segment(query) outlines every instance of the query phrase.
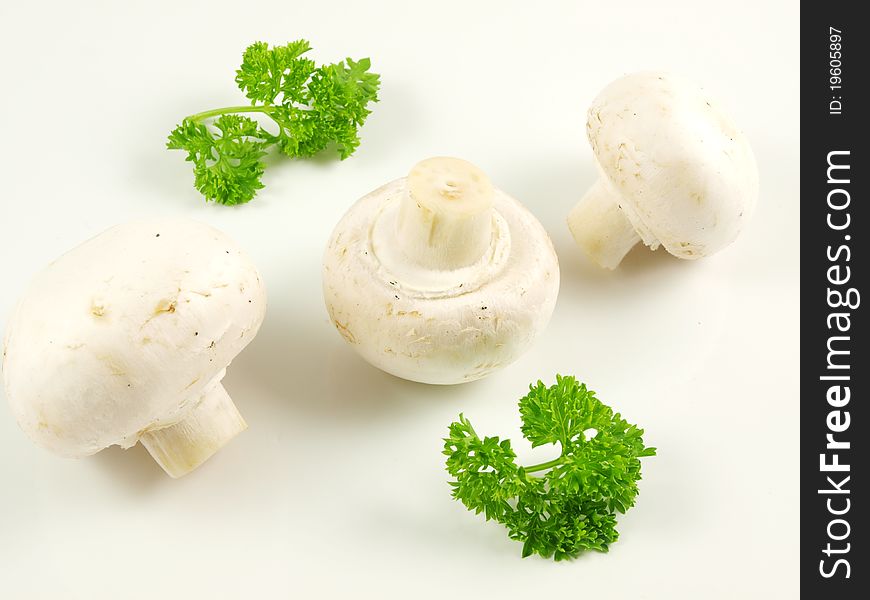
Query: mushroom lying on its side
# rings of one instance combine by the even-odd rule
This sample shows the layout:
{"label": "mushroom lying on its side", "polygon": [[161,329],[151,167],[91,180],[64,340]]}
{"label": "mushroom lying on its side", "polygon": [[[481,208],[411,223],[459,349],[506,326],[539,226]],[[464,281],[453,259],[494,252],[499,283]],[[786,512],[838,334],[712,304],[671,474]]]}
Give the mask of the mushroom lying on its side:
{"label": "mushroom lying on its side", "polygon": [[587,133],[601,176],[568,216],[568,225],[576,241],[591,259],[602,267],[613,269],[639,240],[654,249],[660,244],[671,254],[680,258],[693,259],[711,255],[734,241],[754,210],[758,193],[758,176],[755,160],[748,141],[716,104],[701,89],[684,79],[664,73],[644,72],[625,76],[609,84],[592,103],[587,116]]}
{"label": "mushroom lying on its side", "polygon": [[3,368],[6,394],[20,426],[37,444],[66,457],[84,457],[114,444],[127,448],[141,441],[158,463],[174,478],[193,470],[247,426],[220,382],[229,363],[256,335],[265,314],[265,292],[257,271],[237,245],[220,231],[194,221],[162,219],[133,222],[113,227],[63,255],[35,277],[19,304],[6,332]]}
{"label": "mushroom lying on its side", "polygon": [[536,218],[514,199],[492,186],[485,174],[468,162],[453,158],[431,158],[415,165],[407,177],[392,182],[361,198],[337,224],[325,252],[323,268],[323,291],[329,315],[341,335],[371,364],[398,377],[426,383],[453,384],[479,379],[519,358],[550,319],[559,287],[559,264],[548,236]]}

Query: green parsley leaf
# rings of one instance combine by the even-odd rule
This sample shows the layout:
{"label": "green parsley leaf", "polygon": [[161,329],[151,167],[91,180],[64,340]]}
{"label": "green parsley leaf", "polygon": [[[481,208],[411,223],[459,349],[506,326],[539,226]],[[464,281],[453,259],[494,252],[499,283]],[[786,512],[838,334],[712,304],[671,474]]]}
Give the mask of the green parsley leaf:
{"label": "green parsley leaf", "polygon": [[492,437],[481,438],[464,415],[450,425],[444,447],[447,471],[454,479],[450,482],[453,497],[475,513],[504,524],[510,538],[523,542],[522,557],[535,554],[560,560],[575,557],[585,550],[607,551],[610,544],[617,540],[616,514],[625,512],[634,505],[641,476],[640,458],[655,455],[656,449],[645,447],[642,438],[643,431],[616,414],[573,376],[557,376],[556,384],[547,388],[540,380],[519,403],[523,434],[535,446],[560,443],[562,456],[551,461],[527,467],[518,466],[510,441]]}
{"label": "green parsley leaf", "polygon": [[269,135],[260,129],[257,123],[248,117],[225,113],[214,121],[215,133],[201,122],[186,119],[169,135],[168,148],[187,150],[187,160],[194,163],[195,186],[208,200],[216,200],[223,204],[230,205],[248,202],[263,185],[260,180],[264,170],[262,159],[268,143],[260,139]]}
{"label": "green parsley leaf", "polygon": [[[342,160],[352,155],[360,143],[359,130],[370,113],[368,104],[378,101],[379,75],[369,72],[371,66],[368,58],[357,61],[348,58],[340,62],[319,67],[310,59],[303,57],[311,48],[308,40],[298,40],[283,46],[271,47],[263,42],[256,42],[245,50],[241,65],[236,74],[236,83],[251,102],[251,106],[237,106],[214,109],[186,117],[169,135],[167,148],[184,150],[194,166],[195,186],[208,200],[227,205],[241,204],[250,201],[263,186],[261,179],[265,166],[262,159],[271,146],[276,146],[287,157],[311,157],[332,145]],[[272,120],[278,128],[277,133],[271,133],[246,114],[260,114]]]}
{"label": "green parsley leaf", "polygon": [[305,84],[316,68],[314,61],[299,57],[312,49],[307,40],[298,40],[284,46],[270,48],[265,42],[257,42],[248,47],[243,55],[243,61],[237,73],[235,80],[239,87],[251,101],[266,104],[274,104],[277,97],[282,94],[299,103],[307,103],[307,97],[305,93]]}

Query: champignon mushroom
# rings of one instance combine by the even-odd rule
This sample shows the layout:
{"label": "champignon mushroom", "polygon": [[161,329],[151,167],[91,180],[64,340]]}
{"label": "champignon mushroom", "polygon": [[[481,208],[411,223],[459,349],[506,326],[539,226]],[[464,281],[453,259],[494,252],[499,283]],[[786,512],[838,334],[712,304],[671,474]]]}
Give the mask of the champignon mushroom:
{"label": "champignon mushroom", "polygon": [[412,168],[407,178],[395,180],[363,197],[341,218],[328,243],[323,262],[323,291],[330,318],[342,336],[371,364],[398,377],[426,383],[451,384],[477,380],[517,359],[550,320],[559,287],[559,267],[550,239],[538,221],[518,202],[492,185],[483,171],[461,159],[440,157],[422,161]]}
{"label": "champignon mushroom", "polygon": [[638,240],[655,249],[660,243],[672,255],[685,259],[695,259],[713,254],[734,241],[754,209],[758,193],[758,178],[755,160],[747,139],[704,91],[685,79],[670,74],[645,72],[625,76],[609,84],[592,103],[587,116],[587,133],[601,176],[568,216],[568,225],[576,241],[589,257],[602,267],[614,269]]}
{"label": "champignon mushroom", "polygon": [[37,444],[65,457],[84,457],[114,444],[127,448],[141,441],[161,467],[173,478],[189,473],[247,426],[220,382],[229,363],[254,337],[264,317],[265,292],[256,268],[228,236],[206,225],[187,220],[161,219],[139,221],[115,226],[66,253],[36,276],[18,305],[6,334],[3,366],[6,394],[20,426]]}

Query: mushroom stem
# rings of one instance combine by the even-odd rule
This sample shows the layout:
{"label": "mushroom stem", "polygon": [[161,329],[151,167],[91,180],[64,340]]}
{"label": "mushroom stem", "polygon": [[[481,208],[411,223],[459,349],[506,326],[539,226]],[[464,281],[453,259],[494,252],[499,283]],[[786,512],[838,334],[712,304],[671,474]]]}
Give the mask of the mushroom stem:
{"label": "mushroom stem", "polygon": [[406,195],[401,199],[396,222],[396,237],[399,245],[410,261],[424,268],[436,270],[452,270],[468,266],[479,260],[491,245],[493,232],[493,188],[485,174],[472,164],[456,158],[437,157],[422,161],[413,167],[407,179]]}
{"label": "mushroom stem", "polygon": [[641,239],[634,227],[618,204],[620,199],[610,191],[603,180],[598,180],[568,215],[568,225],[575,240],[591,260],[604,268],[615,269],[627,254]]}
{"label": "mushroom stem", "polygon": [[193,408],[183,420],[168,427],[146,432],[141,436],[140,441],[159,465],[173,478],[178,478],[188,473],[200,465],[239,433],[247,428],[247,424],[241,416],[223,386],[218,382],[205,391],[198,405]]}

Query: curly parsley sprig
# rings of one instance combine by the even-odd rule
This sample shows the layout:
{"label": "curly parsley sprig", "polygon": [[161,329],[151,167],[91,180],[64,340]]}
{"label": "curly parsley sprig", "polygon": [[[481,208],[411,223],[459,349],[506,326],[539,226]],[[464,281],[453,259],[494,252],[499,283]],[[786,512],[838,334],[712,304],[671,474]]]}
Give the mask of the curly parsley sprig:
{"label": "curly parsley sprig", "polygon": [[517,465],[510,440],[479,436],[464,415],[450,425],[444,448],[447,470],[454,480],[450,482],[453,497],[463,503],[468,509],[505,525],[511,538],[523,542],[523,558],[534,553],[559,560],[575,557],[585,549],[607,551],[610,544],[617,540],[616,516],[633,506],[638,493],[637,482],[641,477],[640,457],[653,456],[657,450],[644,446],[642,438],[643,430],[627,422],[596,398],[594,393],[571,376],[557,376],[557,384],[547,387],[539,380],[519,402],[523,435],[535,446],[558,443],[563,451],[557,459],[526,467]]}
{"label": "curly parsley sprig", "polygon": [[[247,203],[263,185],[261,180],[265,167],[262,159],[271,146],[277,146],[282,153],[292,158],[313,156],[333,143],[342,160],[351,155],[360,143],[358,131],[370,113],[367,105],[378,100],[379,75],[370,72],[370,59],[355,61],[349,58],[337,63],[319,66],[304,56],[311,48],[307,40],[297,40],[286,45],[270,48],[265,42],[256,42],[247,48],[235,80],[252,105],[220,108],[201,112],[187,117],[169,135],[167,148],[187,151],[187,160],[194,164],[195,186],[208,200],[227,205]],[[276,134],[269,131],[248,115],[256,113],[268,116],[277,126]]]}

